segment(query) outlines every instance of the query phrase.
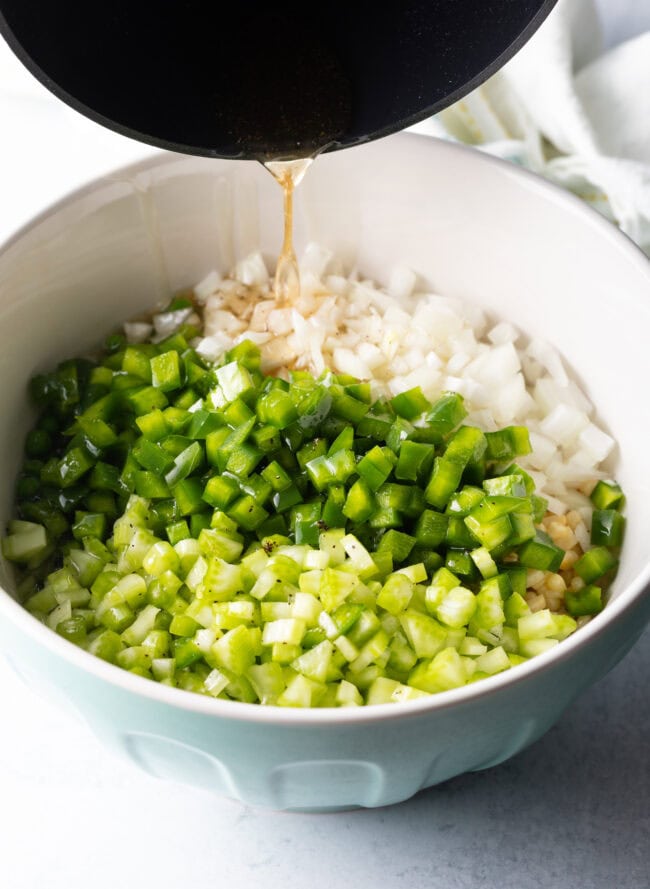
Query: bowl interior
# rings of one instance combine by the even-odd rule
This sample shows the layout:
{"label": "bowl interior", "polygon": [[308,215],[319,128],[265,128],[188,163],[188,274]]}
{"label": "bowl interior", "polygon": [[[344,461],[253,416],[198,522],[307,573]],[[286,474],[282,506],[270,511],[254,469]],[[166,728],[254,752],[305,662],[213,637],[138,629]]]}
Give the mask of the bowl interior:
{"label": "bowl interior", "polygon": [[[650,276],[647,262],[630,242],[577,201],[535,178],[477,153],[421,137],[402,135],[320,158],[297,193],[296,246],[315,240],[334,250],[346,266],[385,283],[394,264],[407,264],[419,272],[423,286],[479,303],[496,319],[510,320],[524,332],[546,339],[560,350],[619,444],[610,469],[626,489],[628,526],[624,557],[613,595],[620,595],[648,569],[645,530],[650,522],[650,488],[643,446],[650,422],[640,398],[642,382],[649,378]],[[214,267],[225,274],[237,259],[259,247],[272,263],[281,242],[281,193],[273,179],[256,163],[163,156],[95,182],[45,213],[15,237],[0,254],[0,414],[4,419],[0,433],[0,519],[10,517],[14,481],[30,416],[24,391],[29,376],[96,344],[122,321],[162,302],[173,291],[193,284]],[[5,586],[11,588],[11,577],[3,566]]]}

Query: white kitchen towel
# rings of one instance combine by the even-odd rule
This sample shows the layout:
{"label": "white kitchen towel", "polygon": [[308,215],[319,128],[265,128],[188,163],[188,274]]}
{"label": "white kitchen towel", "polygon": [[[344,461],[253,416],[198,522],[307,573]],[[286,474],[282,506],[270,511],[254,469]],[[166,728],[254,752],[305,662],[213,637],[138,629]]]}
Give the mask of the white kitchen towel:
{"label": "white kitchen towel", "polygon": [[650,254],[650,30],[604,53],[598,17],[593,0],[562,0],[527,45],[497,74],[463,100],[415,127],[417,131],[458,140],[525,166],[579,195],[610,219]]}

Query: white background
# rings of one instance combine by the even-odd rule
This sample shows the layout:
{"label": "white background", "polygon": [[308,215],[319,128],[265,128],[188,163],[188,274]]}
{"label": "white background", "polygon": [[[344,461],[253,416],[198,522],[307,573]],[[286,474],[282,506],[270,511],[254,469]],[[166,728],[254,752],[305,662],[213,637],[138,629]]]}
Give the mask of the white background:
{"label": "white background", "polygon": [[[0,666],[0,883],[3,889],[115,889],[219,886],[234,889],[257,886],[361,887],[473,889],[532,889],[536,887],[640,887],[648,885],[648,734],[646,679],[650,666],[648,634],[632,653],[608,678],[587,694],[539,744],[500,768],[456,779],[391,809],[326,816],[298,816],[257,811],[196,791],[150,778],[104,751],[85,727],[24,687],[2,662]],[[0,238],[75,185],[118,164],[146,155],[152,150],[98,128],[54,101],[0,45]],[[649,0],[598,0],[605,16],[608,44],[650,27]]]}

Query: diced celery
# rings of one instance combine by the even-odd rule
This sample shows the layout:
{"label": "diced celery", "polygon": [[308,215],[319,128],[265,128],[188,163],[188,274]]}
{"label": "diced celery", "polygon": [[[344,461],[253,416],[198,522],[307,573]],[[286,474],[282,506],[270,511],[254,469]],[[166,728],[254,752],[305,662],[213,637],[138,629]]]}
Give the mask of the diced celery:
{"label": "diced celery", "polygon": [[80,615],[74,615],[69,618],[58,623],[55,628],[57,633],[65,638],[69,641],[79,645],[84,644],[87,634],[87,629],[85,619]]}
{"label": "diced celery", "polygon": [[288,618],[268,622],[264,625],[262,636],[262,643],[265,645],[272,645],[276,643],[285,643],[289,645],[299,645],[306,631],[306,624],[304,620],[293,618]]}
{"label": "diced celery", "polygon": [[221,602],[226,601],[234,595],[243,590],[244,584],[241,566],[229,563],[215,556],[208,559],[207,568],[196,591],[198,598],[213,602]]}
{"label": "diced celery", "polygon": [[291,664],[292,669],[306,677],[318,682],[325,682],[327,677],[333,651],[332,643],[327,640],[324,640],[313,648],[296,658]]}
{"label": "diced celery", "polygon": [[123,650],[124,644],[118,634],[110,630],[105,630],[88,642],[87,649],[90,653],[104,660],[111,662],[115,662],[118,653]]}
{"label": "diced celery", "polygon": [[372,664],[377,662],[387,650],[390,641],[387,633],[382,628],[366,642],[360,650],[358,657],[350,663],[349,668],[351,674],[357,674]]}
{"label": "diced celery", "polygon": [[122,638],[126,645],[133,646],[140,645],[144,640],[148,633],[153,629],[156,617],[160,609],[151,605],[146,605],[138,615],[135,620],[122,634]]}
{"label": "diced celery", "polygon": [[519,618],[530,614],[531,610],[522,595],[515,591],[507,598],[504,604],[504,610],[506,622],[509,626],[517,626]]}
{"label": "diced celery", "polygon": [[332,568],[328,568],[323,571],[319,589],[319,597],[322,604],[326,611],[331,611],[344,602],[358,583],[358,578],[353,574]]}
{"label": "diced celery", "polygon": [[395,573],[390,575],[385,582],[376,600],[378,605],[388,611],[392,614],[396,615],[403,611],[407,608],[413,594],[414,588],[413,582],[403,575]]}
{"label": "diced celery", "polygon": [[142,566],[145,571],[152,576],[157,577],[167,571],[176,572],[180,567],[180,561],[178,556],[172,545],[165,541],[158,541],[148,550],[142,562]]}
{"label": "diced celery", "polygon": [[202,553],[206,556],[214,558],[216,557],[228,562],[235,562],[239,557],[243,549],[243,541],[240,535],[236,533],[232,534],[226,533],[213,528],[209,529],[205,528],[199,533],[199,544]]}
{"label": "diced celery", "polygon": [[328,554],[330,565],[334,566],[345,561],[346,553],[342,541],[345,536],[345,531],[341,529],[335,529],[322,533],[319,538],[319,544],[320,550]]}
{"label": "diced celery", "polygon": [[553,614],[556,630],[554,637],[561,640],[572,634],[577,628],[576,622],[571,616],[563,614]]}
{"label": "diced celery", "polygon": [[456,586],[445,595],[435,609],[435,615],[440,622],[447,627],[456,628],[467,626],[472,618],[477,607],[477,597],[469,590],[461,586]]}
{"label": "diced celery", "polygon": [[407,577],[413,584],[420,584],[425,582],[428,576],[426,566],[421,562],[417,562],[398,569],[395,573]]}
{"label": "diced celery", "polygon": [[364,703],[363,698],[355,685],[343,679],[338,683],[336,695],[336,704],[341,707],[360,706]]}
{"label": "diced celery", "polygon": [[519,654],[526,658],[533,657],[551,650],[559,644],[558,640],[553,638],[535,638],[521,641]]}
{"label": "diced celery", "polygon": [[498,573],[498,569],[489,551],[486,547],[479,547],[470,553],[471,557],[482,576],[487,579],[494,576]]}
{"label": "diced celery", "polygon": [[542,639],[556,636],[556,625],[554,620],[554,616],[549,609],[542,609],[542,610],[523,616],[518,619],[517,626],[520,639],[523,643],[533,639]]}
{"label": "diced celery", "polygon": [[208,694],[214,697],[218,697],[225,689],[228,685],[230,681],[226,675],[215,668],[208,675],[204,680],[204,686]]}
{"label": "diced celery", "polygon": [[484,654],[488,651],[487,645],[481,643],[479,639],[473,636],[465,636],[461,642],[458,651],[460,655],[464,656],[477,657]]}
{"label": "diced celery", "polygon": [[228,631],[210,647],[210,655],[218,668],[229,670],[237,676],[244,674],[255,662],[255,650],[249,629],[242,625]]}
{"label": "diced celery", "polygon": [[23,523],[31,526],[13,534],[4,537],[2,541],[2,551],[4,556],[11,561],[22,563],[30,562],[44,552],[48,545],[46,530],[42,525],[31,523]]}
{"label": "diced celery", "polygon": [[446,568],[440,568],[433,576],[430,584],[427,588],[425,594],[425,600],[426,608],[434,615],[439,604],[449,591],[460,585],[461,581],[458,577]]}
{"label": "diced celery", "polygon": [[492,675],[510,668],[511,664],[507,654],[502,646],[498,646],[481,655],[476,660],[476,669],[489,675]]}
{"label": "diced celery", "polygon": [[370,554],[360,541],[353,534],[348,534],[341,539],[341,543],[348,557],[350,565],[361,579],[367,579],[374,576],[378,573],[377,567]]}
{"label": "diced celery", "polygon": [[319,616],[322,610],[322,606],[316,595],[301,591],[293,594],[292,602],[289,605],[290,612],[289,616],[304,620],[308,627],[317,625]]}
{"label": "diced celery", "polygon": [[433,618],[415,611],[407,610],[399,615],[400,624],[411,646],[418,658],[431,658],[445,647],[447,635],[447,630],[437,621]]}
{"label": "diced celery", "polygon": [[282,706],[299,707],[312,707],[317,705],[320,698],[324,695],[326,688],[324,684],[316,682],[300,674],[296,674],[288,683],[285,689],[279,697],[277,703]]}
{"label": "diced celery", "polygon": [[254,664],[249,667],[246,674],[261,703],[264,704],[276,703],[278,698],[283,692],[286,687],[283,671],[281,665],[276,662],[268,662],[261,664]]}
{"label": "diced celery", "polygon": [[496,582],[497,577],[483,582],[476,596],[476,608],[470,626],[474,625],[480,629],[490,631],[504,623],[505,615],[503,608],[503,600],[499,586]]}
{"label": "diced celery", "polygon": [[432,693],[448,690],[465,685],[466,675],[461,657],[454,648],[449,647],[441,649],[433,658],[426,658],[415,667],[408,677],[408,685],[425,692]]}

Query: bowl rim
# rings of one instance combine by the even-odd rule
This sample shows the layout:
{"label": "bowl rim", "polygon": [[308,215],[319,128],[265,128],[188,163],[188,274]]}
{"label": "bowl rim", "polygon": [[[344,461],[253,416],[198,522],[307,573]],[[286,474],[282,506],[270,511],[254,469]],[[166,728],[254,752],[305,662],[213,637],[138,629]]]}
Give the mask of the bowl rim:
{"label": "bowl rim", "polygon": [[[387,704],[349,708],[289,708],[222,700],[167,686],[134,674],[102,660],[64,639],[42,624],[20,605],[7,590],[0,586],[0,615],[15,623],[24,634],[70,664],[92,674],[99,680],[128,692],[177,709],[213,717],[249,723],[260,723],[294,727],[354,725],[425,716],[438,711],[469,704],[479,698],[487,699],[512,686],[516,686],[549,668],[567,661],[618,623],[650,587],[650,559],[636,577],[586,625],[552,649],[510,669],[472,684],[399,705]],[[650,261],[632,240],[579,198],[529,171],[470,147],[415,133],[398,133],[381,141],[421,147],[462,158],[462,162],[482,166],[489,174],[513,179],[519,188],[551,202],[580,217],[614,245],[647,279],[650,296]],[[162,167],[171,168],[192,162],[205,165],[205,159],[158,151],[150,157],[118,167],[71,190],[45,208],[0,243],[0,258],[44,221],[101,189]],[[218,158],[216,163],[232,166],[234,160]],[[349,150],[363,152],[366,146],[358,146]]]}

